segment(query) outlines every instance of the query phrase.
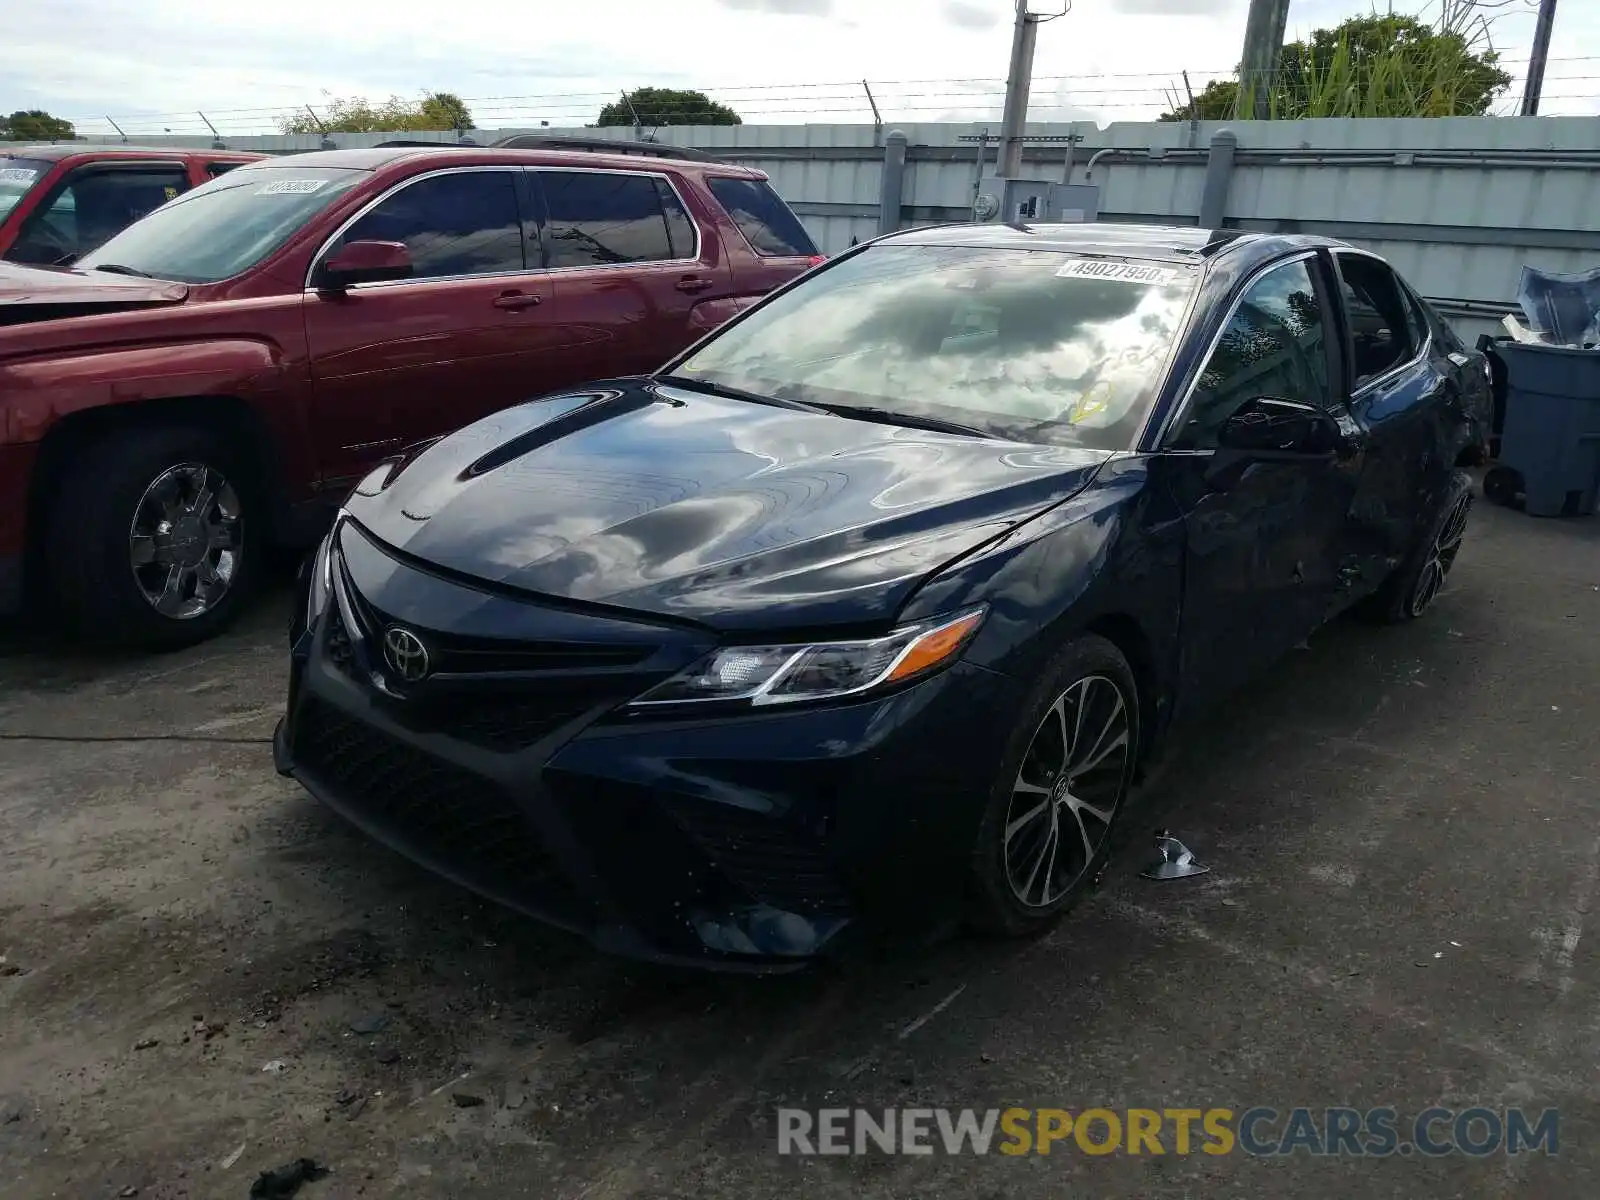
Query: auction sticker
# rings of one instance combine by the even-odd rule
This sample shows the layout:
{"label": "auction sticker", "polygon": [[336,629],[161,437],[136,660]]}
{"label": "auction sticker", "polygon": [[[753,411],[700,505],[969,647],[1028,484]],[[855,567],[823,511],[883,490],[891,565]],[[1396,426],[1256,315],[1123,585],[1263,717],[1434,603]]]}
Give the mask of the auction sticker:
{"label": "auction sticker", "polygon": [[308,194],[320,189],[327,181],[323,179],[289,179],[271,182],[260,188],[256,194],[263,195],[286,194]]}
{"label": "auction sticker", "polygon": [[1177,268],[1093,259],[1069,259],[1055,273],[1057,277],[1094,279],[1150,286],[1162,286],[1171,284],[1183,277]]}
{"label": "auction sticker", "polygon": [[11,183],[21,183],[25,184],[33,182],[39,174],[38,170],[26,168],[2,168],[0,172],[0,182]]}

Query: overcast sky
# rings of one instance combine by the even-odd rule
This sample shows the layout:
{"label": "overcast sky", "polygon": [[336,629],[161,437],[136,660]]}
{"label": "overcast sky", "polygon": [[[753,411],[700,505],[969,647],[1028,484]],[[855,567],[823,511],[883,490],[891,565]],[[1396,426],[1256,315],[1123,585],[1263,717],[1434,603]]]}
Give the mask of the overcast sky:
{"label": "overcast sky", "polygon": [[[462,0],[426,6],[388,0],[285,0],[228,7],[209,0],[47,0],[11,6],[6,16],[0,110],[39,107],[77,120],[82,133],[108,130],[96,115],[107,113],[132,132],[204,133],[195,110],[204,110],[225,133],[271,132],[283,110],[337,96],[414,95],[422,89],[450,90],[466,98],[480,126],[583,124],[619,89],[647,85],[701,87],[735,106],[748,122],[853,121],[871,119],[856,80],[871,79],[887,123],[998,117],[1009,48],[1012,0]],[[1238,60],[1247,0],[1073,0],[1069,14],[1040,28],[1031,116],[1038,120],[1151,118],[1186,68],[1197,92],[1207,79],[1227,74]],[[1560,0],[1544,107],[1554,113],[1600,113],[1600,0]],[[1535,0],[1505,0],[1493,32],[1519,92],[1533,30]],[[1292,0],[1290,36],[1370,10],[1372,0]],[[1398,10],[1415,9],[1427,0],[1396,0]],[[1047,12],[1049,0],[1029,0],[1034,9]]]}

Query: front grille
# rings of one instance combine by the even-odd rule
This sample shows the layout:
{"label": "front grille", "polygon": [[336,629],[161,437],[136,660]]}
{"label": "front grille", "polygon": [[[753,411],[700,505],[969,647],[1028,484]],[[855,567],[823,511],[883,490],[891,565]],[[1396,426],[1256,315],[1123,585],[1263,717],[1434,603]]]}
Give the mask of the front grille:
{"label": "front grille", "polygon": [[787,911],[806,913],[844,913],[850,911],[850,900],[814,839],[790,823],[725,804],[685,801],[672,804],[672,814],[725,876],[753,899]]}
{"label": "front grille", "polygon": [[571,885],[513,803],[496,785],[456,766],[433,757],[345,714],[339,709],[308,694],[294,725],[294,753],[309,775],[404,852],[495,897],[549,911],[570,910],[577,899]]}
{"label": "front grille", "polygon": [[[655,652],[653,646],[577,642],[521,641],[456,634],[413,626],[429,647],[434,674],[526,673],[617,668],[637,665]],[[381,638],[383,631],[395,623],[405,624],[372,604],[346,576],[347,591],[355,610],[354,618],[374,640]]]}
{"label": "front grille", "polygon": [[468,743],[499,752],[511,752],[522,749],[581,715],[597,702],[595,698],[585,698],[586,689],[575,689],[567,694],[554,693],[527,698],[515,697],[491,697],[452,707],[438,713],[437,731]]}

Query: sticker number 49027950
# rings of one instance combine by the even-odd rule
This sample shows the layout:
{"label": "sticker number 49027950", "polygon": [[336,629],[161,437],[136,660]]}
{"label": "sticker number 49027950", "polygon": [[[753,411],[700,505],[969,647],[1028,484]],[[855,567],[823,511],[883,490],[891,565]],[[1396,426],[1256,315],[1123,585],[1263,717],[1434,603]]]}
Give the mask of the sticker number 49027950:
{"label": "sticker number 49027950", "polygon": [[1178,281],[1184,273],[1175,268],[1144,263],[1135,263],[1083,258],[1070,258],[1055,273],[1058,277],[1094,279],[1150,286],[1164,286]]}

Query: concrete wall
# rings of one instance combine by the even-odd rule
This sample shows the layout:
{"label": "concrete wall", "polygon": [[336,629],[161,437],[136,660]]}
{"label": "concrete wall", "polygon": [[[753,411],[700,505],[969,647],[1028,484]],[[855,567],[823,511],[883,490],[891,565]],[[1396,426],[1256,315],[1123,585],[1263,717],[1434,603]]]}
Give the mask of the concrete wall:
{"label": "concrete wall", "polygon": [[[1600,118],[1473,118],[1229,123],[1239,142],[1223,210],[1225,224],[1249,229],[1314,232],[1339,237],[1382,252],[1469,336],[1493,328],[1512,304],[1521,265],[1570,271],[1600,265]],[[759,126],[662,128],[658,140],[719,152],[732,161],[764,169],[828,253],[878,233],[884,130],[868,125]],[[1031,145],[1025,154],[1025,173],[1037,178],[1085,180],[1101,185],[1101,220],[1196,223],[1211,138],[1223,124],[1030,125],[1029,135],[1082,140]],[[978,172],[977,125],[913,124],[900,127],[910,141],[901,198],[901,226],[967,219]],[[227,139],[228,147],[284,153],[318,149],[323,140],[314,134]],[[631,130],[504,129],[471,132],[481,145],[517,131],[631,138]],[[332,135],[339,147],[371,145],[393,134]],[[162,138],[144,144],[207,145],[206,139]],[[404,134],[449,143],[455,134]]]}

